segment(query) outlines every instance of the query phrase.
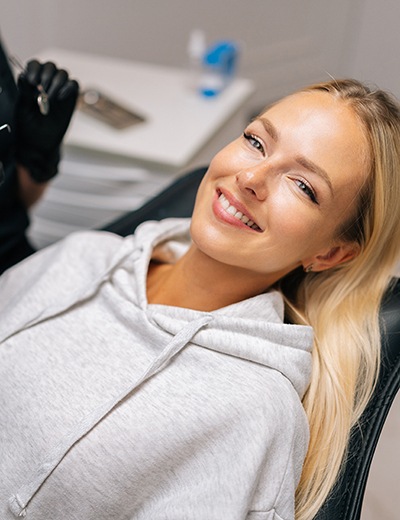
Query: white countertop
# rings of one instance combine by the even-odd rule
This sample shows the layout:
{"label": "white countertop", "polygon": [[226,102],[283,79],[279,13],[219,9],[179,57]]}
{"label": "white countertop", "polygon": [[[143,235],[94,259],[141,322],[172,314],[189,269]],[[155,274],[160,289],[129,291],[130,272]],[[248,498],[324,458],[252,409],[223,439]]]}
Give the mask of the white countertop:
{"label": "white countertop", "polygon": [[124,130],[116,130],[79,111],[75,113],[66,138],[66,143],[77,147],[109,153],[158,164],[175,169],[184,167],[243,104],[254,90],[253,83],[245,79],[235,79],[217,98],[203,98],[190,87],[191,76],[187,70],[74,52],[53,48],[40,52],[37,59],[53,61],[60,67],[67,69],[72,77],[79,81],[81,88],[96,88],[122,104],[145,116],[147,121]]}

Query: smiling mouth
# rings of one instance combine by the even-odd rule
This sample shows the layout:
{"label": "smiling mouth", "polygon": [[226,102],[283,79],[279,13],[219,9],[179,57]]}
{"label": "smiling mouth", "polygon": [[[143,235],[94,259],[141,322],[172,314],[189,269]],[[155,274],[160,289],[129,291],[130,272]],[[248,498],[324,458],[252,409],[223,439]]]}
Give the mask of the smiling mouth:
{"label": "smiling mouth", "polygon": [[243,223],[250,228],[256,231],[261,232],[262,230],[257,224],[246,215],[233,206],[223,194],[219,193],[218,199],[221,205],[227,213],[231,215],[235,218]]}

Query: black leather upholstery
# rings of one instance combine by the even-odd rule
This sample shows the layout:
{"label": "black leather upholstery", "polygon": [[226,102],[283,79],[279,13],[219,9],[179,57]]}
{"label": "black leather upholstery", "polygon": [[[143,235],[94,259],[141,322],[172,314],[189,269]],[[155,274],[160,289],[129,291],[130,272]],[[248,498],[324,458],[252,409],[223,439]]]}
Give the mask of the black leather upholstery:
{"label": "black leather upholstery", "polygon": [[380,434],[392,403],[400,387],[400,281],[396,281],[395,285],[388,292],[382,307],[381,315],[382,319],[382,360],[379,378],[375,392],[361,418],[359,427],[354,429],[350,442],[348,458],[340,479],[316,517],[316,520],[359,520],[361,513],[362,505],[366,484],[371,463]]}
{"label": "black leather upholstery", "polygon": [[[391,405],[400,385],[400,280],[393,287],[388,293],[382,308],[382,361],[380,374],[377,386],[372,398],[360,421],[360,426],[354,429],[349,447],[348,458],[340,479],[314,520],[359,520],[364,493],[371,462],[383,426]],[[125,215],[105,228],[108,230],[124,236],[133,232],[140,223],[146,220],[158,220],[169,217],[187,217],[191,216],[197,188],[207,168],[200,168],[181,178],[142,207]]]}
{"label": "black leather upholstery", "polygon": [[148,220],[159,220],[171,217],[190,217],[192,212],[198,187],[202,178],[207,170],[207,166],[192,171],[176,181],[159,194],[138,209],[128,213],[106,226],[104,229],[123,236],[133,233],[137,226],[141,223]]}

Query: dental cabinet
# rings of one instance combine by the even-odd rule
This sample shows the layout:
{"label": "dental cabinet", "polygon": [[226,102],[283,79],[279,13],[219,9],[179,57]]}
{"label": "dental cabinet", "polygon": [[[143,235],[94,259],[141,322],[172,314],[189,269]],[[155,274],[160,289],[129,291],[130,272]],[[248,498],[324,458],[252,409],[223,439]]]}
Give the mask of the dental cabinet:
{"label": "dental cabinet", "polygon": [[197,166],[207,165],[217,151],[241,133],[246,124],[249,111],[247,103],[255,87],[250,80],[235,78],[221,94],[212,98],[202,97],[196,90],[191,72],[187,70],[68,51],[54,48],[43,51],[38,57],[41,61],[51,61],[68,70],[71,77],[78,80],[82,91],[88,90],[101,93],[139,115],[144,120],[125,128],[117,129],[92,116],[83,109],[76,109],[65,139],[59,174],[51,183],[42,199],[32,210],[29,237],[36,247],[41,248],[79,229],[100,228],[126,212],[138,208],[182,174]]}

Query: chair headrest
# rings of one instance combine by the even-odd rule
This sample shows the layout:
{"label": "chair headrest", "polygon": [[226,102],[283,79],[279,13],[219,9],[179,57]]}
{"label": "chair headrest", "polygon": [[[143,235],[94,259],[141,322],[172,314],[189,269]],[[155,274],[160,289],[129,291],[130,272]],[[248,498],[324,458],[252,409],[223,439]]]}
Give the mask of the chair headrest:
{"label": "chair headrest", "polygon": [[400,279],[397,278],[394,282],[394,284],[388,291],[381,308],[382,328],[382,333],[383,339],[386,335],[386,341],[382,341],[383,357],[387,359],[392,364],[396,362],[400,362]]}

